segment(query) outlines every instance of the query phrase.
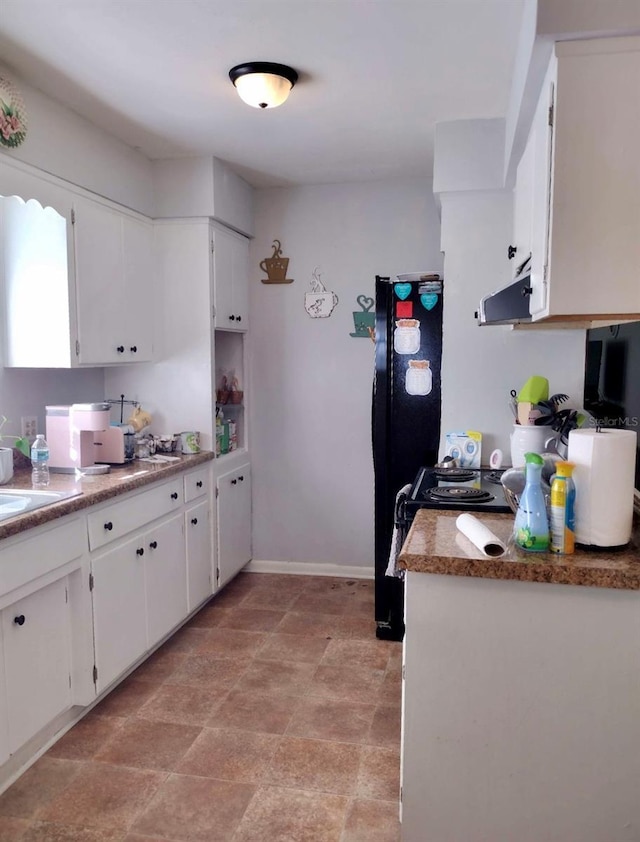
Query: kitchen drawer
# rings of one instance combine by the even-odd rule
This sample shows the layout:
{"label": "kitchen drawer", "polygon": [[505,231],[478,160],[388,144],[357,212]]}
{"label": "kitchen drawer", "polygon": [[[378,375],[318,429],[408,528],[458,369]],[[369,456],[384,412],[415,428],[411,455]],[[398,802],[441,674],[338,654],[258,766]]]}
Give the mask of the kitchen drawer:
{"label": "kitchen drawer", "polygon": [[187,474],[184,478],[184,488],[185,500],[187,503],[209,492],[210,484],[210,470],[209,465]]}
{"label": "kitchen drawer", "polygon": [[38,534],[28,533],[29,537],[3,541],[0,550],[0,597],[60,568],[69,562],[82,556],[86,545],[82,518],[76,518],[64,524],[43,528]]}
{"label": "kitchen drawer", "polygon": [[93,551],[179,508],[183,503],[183,477],[178,477],[171,481],[163,483],[131,498],[125,499],[107,506],[88,515],[89,548]]}

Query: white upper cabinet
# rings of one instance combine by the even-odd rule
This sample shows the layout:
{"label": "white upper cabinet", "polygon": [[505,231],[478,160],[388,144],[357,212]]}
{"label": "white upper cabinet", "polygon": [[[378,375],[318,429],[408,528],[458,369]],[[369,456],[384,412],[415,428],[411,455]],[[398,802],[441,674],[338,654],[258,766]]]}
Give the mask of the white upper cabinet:
{"label": "white upper cabinet", "polygon": [[[640,167],[638,163],[638,143],[640,128],[640,38],[615,38],[558,43],[545,80],[528,144],[519,172],[515,206],[517,231],[530,231],[532,259],[530,308],[534,321],[609,320],[640,319]],[[525,196],[532,221],[527,230],[527,212],[521,208]],[[516,234],[526,250],[526,238]]]}
{"label": "white upper cabinet", "polygon": [[97,365],[148,361],[152,359],[153,319],[151,301],[152,225],[95,202],[79,198],[74,204],[74,230],[75,260],[78,318],[79,363]]}
{"label": "white upper cabinet", "polygon": [[248,330],[249,280],[248,239],[240,235],[212,226],[211,232],[212,240],[215,319],[214,324],[216,329],[243,331]]}
{"label": "white upper cabinet", "polygon": [[77,194],[59,185],[0,162],[0,268],[4,282],[4,351],[3,364],[7,367],[64,368],[150,361],[153,353],[153,318],[151,304],[152,265],[152,222],[143,217]]}

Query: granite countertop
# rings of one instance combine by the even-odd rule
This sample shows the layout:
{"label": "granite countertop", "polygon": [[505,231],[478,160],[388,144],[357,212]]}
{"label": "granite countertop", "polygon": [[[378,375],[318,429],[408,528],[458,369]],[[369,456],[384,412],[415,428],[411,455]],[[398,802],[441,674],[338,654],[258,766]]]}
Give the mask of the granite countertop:
{"label": "granite countertop", "polygon": [[461,512],[420,509],[417,513],[398,558],[398,567],[407,571],[462,576],[636,590],[640,590],[640,536],[637,529],[628,548],[620,551],[579,551],[567,556],[548,553],[528,553],[515,546],[510,539],[514,520],[513,515],[472,513],[507,545],[507,553],[499,558],[488,558],[456,528],[456,519]]}
{"label": "granite countertop", "polygon": [[[165,463],[136,460],[124,466],[111,468],[109,473],[77,477],[73,474],[51,473],[47,491],[81,492],[76,496],[67,498],[55,503],[0,521],[0,539],[6,538],[51,521],[161,480],[166,479],[214,459],[214,452],[203,451],[197,454],[180,456],[179,460]],[[31,468],[16,471],[11,481],[0,486],[0,494],[5,489],[32,490]]]}

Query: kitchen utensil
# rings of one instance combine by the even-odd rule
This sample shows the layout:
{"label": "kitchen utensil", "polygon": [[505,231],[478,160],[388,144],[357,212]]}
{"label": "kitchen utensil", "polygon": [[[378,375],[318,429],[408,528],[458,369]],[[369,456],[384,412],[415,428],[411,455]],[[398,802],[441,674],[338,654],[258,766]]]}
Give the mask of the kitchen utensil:
{"label": "kitchen utensil", "polygon": [[518,395],[518,402],[531,402],[533,405],[549,398],[549,386],[547,378],[537,375],[533,375],[525,383]]}
{"label": "kitchen utensil", "polygon": [[562,393],[556,393],[549,398],[549,403],[553,404],[555,408],[559,404],[569,400],[569,395]]}
{"label": "kitchen utensil", "polygon": [[517,394],[515,389],[510,389],[510,399],[509,406],[513,416],[517,421],[518,414],[517,416]]}
{"label": "kitchen utensil", "polygon": [[533,404],[528,401],[519,401],[517,407],[517,420],[520,425],[526,426],[530,425],[530,414],[532,410]]}

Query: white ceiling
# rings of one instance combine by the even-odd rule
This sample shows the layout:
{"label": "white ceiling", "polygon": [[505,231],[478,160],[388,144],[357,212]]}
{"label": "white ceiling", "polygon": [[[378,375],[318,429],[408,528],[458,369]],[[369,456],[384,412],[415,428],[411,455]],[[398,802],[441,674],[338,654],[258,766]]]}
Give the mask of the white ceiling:
{"label": "white ceiling", "polygon": [[[505,116],[524,0],[0,0],[0,57],[16,74],[151,158],[212,154],[226,161],[255,186],[369,180],[377,178],[432,174],[434,123],[446,120]],[[298,71],[300,79],[284,106],[264,112],[241,102],[227,76],[232,65],[253,60],[287,63]]]}

